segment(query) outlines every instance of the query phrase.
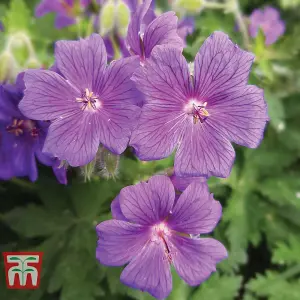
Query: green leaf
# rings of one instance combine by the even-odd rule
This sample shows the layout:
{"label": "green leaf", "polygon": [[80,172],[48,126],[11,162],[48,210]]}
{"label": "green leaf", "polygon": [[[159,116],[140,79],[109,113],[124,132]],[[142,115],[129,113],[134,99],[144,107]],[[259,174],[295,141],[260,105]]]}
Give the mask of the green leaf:
{"label": "green leaf", "polygon": [[292,282],[287,281],[283,275],[272,271],[267,271],[265,275],[258,274],[254,279],[250,280],[246,286],[249,291],[261,297],[267,297],[268,300],[283,300],[281,299],[295,300],[299,299],[299,288],[300,280],[296,281],[290,281]]}
{"label": "green leaf", "polygon": [[288,243],[282,242],[278,242],[273,254],[272,260],[274,263],[292,265],[296,263],[300,264],[300,240],[297,236],[291,235],[290,234],[288,241]]}
{"label": "green leaf", "polygon": [[185,283],[179,276],[174,269],[172,273],[173,275],[173,287],[172,291],[168,297],[167,299],[170,300],[189,300],[191,294],[192,288]]}
{"label": "green leaf", "polygon": [[215,273],[205,282],[198,288],[191,298],[191,300],[205,299],[220,300],[231,300],[235,298],[238,294],[239,290],[241,286],[242,278],[241,276],[221,276],[217,273]]}
{"label": "green leaf", "polygon": [[29,28],[31,19],[31,14],[27,7],[25,2],[22,0],[11,0],[10,5],[5,17],[4,22],[5,31],[11,33],[12,33],[16,31],[23,31]]}
{"label": "green leaf", "polygon": [[47,236],[52,234],[58,232],[64,231],[71,226],[73,221],[70,214],[57,215],[59,214],[52,214],[49,212],[45,211],[43,207],[35,204],[30,204],[25,207],[18,207],[11,210],[7,213],[3,215],[2,220],[15,231],[22,236],[30,238],[34,237],[43,236]]}
{"label": "green leaf", "polygon": [[281,127],[284,126],[285,114],[285,108],[282,101],[276,94],[272,93],[268,90],[264,90],[265,96],[265,100],[267,101],[268,107],[268,112],[270,119],[270,123],[273,127],[275,130],[280,131]]}
{"label": "green leaf", "polygon": [[258,186],[259,191],[273,202],[280,206],[283,206],[288,204],[300,209],[300,183],[298,174],[284,174],[284,175],[268,178],[260,182]]}
{"label": "green leaf", "polygon": [[70,194],[76,213],[78,217],[91,218],[96,217],[99,213],[103,211],[107,211],[110,207],[111,202],[119,192],[122,186],[117,182],[113,180],[100,179],[99,181],[95,181],[91,182],[78,184],[74,185],[70,188]]}

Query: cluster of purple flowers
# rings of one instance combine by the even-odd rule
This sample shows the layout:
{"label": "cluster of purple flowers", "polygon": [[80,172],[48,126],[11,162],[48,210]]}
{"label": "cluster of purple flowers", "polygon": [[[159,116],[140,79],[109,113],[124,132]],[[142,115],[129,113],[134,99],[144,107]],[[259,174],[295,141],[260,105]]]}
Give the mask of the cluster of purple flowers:
{"label": "cluster of purple flowers", "polygon": [[280,36],[282,36],[285,31],[285,24],[280,18],[280,13],[277,9],[273,7],[268,6],[263,9],[255,9],[250,16],[249,32],[251,37],[256,37],[261,29],[265,37],[265,44],[270,45],[276,42]]}
{"label": "cluster of purple flowers", "polygon": [[[52,165],[57,172],[63,160],[73,167],[86,165],[94,159],[100,145],[115,154],[122,154],[128,146],[132,146],[140,160],[158,160],[169,156],[176,150],[174,166],[175,173],[169,178],[165,176],[155,176],[144,182],[124,188],[112,203],[113,220],[103,222],[97,226],[99,240],[96,252],[97,259],[105,265],[120,266],[128,263],[121,276],[121,281],[128,286],[146,291],[158,299],[166,298],[172,289],[171,264],[183,280],[193,286],[205,281],[216,268],[216,264],[228,256],[223,244],[211,238],[200,238],[200,234],[210,233],[221,218],[222,208],[209,192],[206,180],[209,176],[228,177],[236,154],[231,142],[251,148],[257,147],[261,141],[268,118],[267,109],[262,90],[255,86],[246,84],[254,57],[251,53],[242,50],[222,32],[214,32],[204,43],[197,54],[192,65],[188,64],[183,55],[184,41],[178,28],[178,19],[172,11],[156,17],[151,8],[151,0],[145,0],[132,14],[125,42],[129,56],[108,63],[104,40],[97,33],[78,41],[57,41],[55,51],[55,67],[48,70],[27,70],[24,77],[25,86],[2,86],[0,124],[2,145],[6,145],[6,140],[11,139],[9,149],[1,148],[7,158],[4,162],[13,161],[14,175],[29,175],[33,181],[36,177],[35,156],[44,164]],[[41,5],[47,6],[51,1],[44,0]],[[8,167],[6,177],[11,177]],[[74,1],[64,1],[71,5]]]}
{"label": "cluster of purple flowers", "polygon": [[59,182],[67,185],[66,170],[59,160],[51,154],[44,153],[42,150],[49,126],[49,122],[32,120],[22,114],[18,107],[19,102],[23,98],[24,88],[23,73],[20,73],[14,85],[4,84],[0,85],[0,179],[7,180],[16,177],[28,176],[31,181],[35,181],[38,176],[37,164],[36,160],[47,166],[51,166]]}

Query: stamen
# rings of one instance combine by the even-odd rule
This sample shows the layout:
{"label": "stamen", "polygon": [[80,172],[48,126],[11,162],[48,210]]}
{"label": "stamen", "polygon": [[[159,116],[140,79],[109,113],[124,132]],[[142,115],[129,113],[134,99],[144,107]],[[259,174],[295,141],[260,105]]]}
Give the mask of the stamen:
{"label": "stamen", "polygon": [[84,93],[83,94],[81,98],[75,98],[76,102],[81,103],[83,104],[81,108],[81,110],[85,110],[86,108],[91,109],[97,110],[97,104],[99,101],[98,97],[94,95],[92,91],[88,91],[90,90],[87,88],[86,88]]}
{"label": "stamen", "polygon": [[194,125],[195,123],[196,125],[199,120],[202,123],[210,116],[207,110],[206,111],[207,102],[206,102],[202,104],[204,105],[195,105],[193,102],[193,121]]}

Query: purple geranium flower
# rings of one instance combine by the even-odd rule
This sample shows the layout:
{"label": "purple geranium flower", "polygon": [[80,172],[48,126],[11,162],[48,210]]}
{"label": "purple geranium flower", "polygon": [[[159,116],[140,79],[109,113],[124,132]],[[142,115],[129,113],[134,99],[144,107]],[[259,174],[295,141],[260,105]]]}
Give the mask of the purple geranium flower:
{"label": "purple geranium flower", "polygon": [[60,41],[56,43],[56,65],[62,76],[55,72],[47,70],[28,70],[25,74],[25,80],[26,88],[24,97],[19,106],[25,116],[38,120],[50,120],[51,122],[43,151],[50,153],[61,160],[65,160],[72,166],[82,166],[94,159],[100,143],[115,154],[121,154],[126,148],[133,128],[139,115],[139,107],[132,105],[137,95],[137,91],[134,84],[130,79],[133,72],[139,65],[139,58],[133,57],[114,61],[107,67],[107,56],[103,40],[99,35],[93,34],[89,38],[78,41]]}
{"label": "purple geranium flower", "polygon": [[49,155],[43,154],[42,150],[49,124],[46,122],[38,122],[27,118],[18,110],[18,105],[23,96],[24,87],[23,78],[23,74],[20,74],[15,85],[10,85],[6,84],[0,86],[0,171],[0,178],[6,180],[16,176],[28,176],[31,181],[35,181],[38,177],[36,159],[48,166],[52,166],[55,174],[59,182],[63,184],[67,183],[65,168],[59,167],[61,162]]}
{"label": "purple geranium flower", "polygon": [[234,160],[235,153],[230,141],[252,148],[257,147],[262,139],[265,126],[268,119],[267,109],[262,90],[252,85],[247,85],[248,76],[254,58],[252,54],[242,50],[229,39],[227,35],[221,32],[215,32],[206,40],[196,56],[194,66],[194,74],[190,74],[189,67],[180,50],[164,46],[158,46],[153,50],[151,58],[147,60],[144,67],[137,70],[132,79],[136,82],[139,89],[144,93],[146,102],[143,108],[139,123],[131,138],[130,144],[135,148],[137,156],[142,160],[157,160],[169,156],[177,146],[175,161],[175,172],[177,176],[211,176],[228,177]]}
{"label": "purple geranium flower", "polygon": [[76,23],[76,16],[85,8],[90,4],[91,0],[42,0],[40,4],[36,8],[35,13],[36,17],[41,17],[48,13],[53,12],[57,13],[55,22],[55,26],[59,29]]}
{"label": "purple geranium flower", "polygon": [[257,9],[253,11],[250,17],[250,22],[249,29],[251,37],[256,37],[260,29],[262,30],[265,36],[265,44],[268,45],[272,44],[277,41],[280,36],[284,34],[285,28],[285,23],[280,19],[280,15],[279,11],[275,8],[271,7],[265,7],[263,10]]}
{"label": "purple geranium flower", "polygon": [[156,18],[152,8],[150,10],[151,0],[145,0],[137,9],[133,15],[130,23],[128,27],[128,32],[126,40],[128,49],[131,55],[139,55],[142,61],[143,61],[150,56],[152,49],[157,45],[162,45],[167,44],[173,47],[181,49],[183,48],[183,41],[177,33],[177,23],[178,19],[174,12],[167,12]]}
{"label": "purple geranium flower", "polygon": [[187,187],[174,205],[175,191],[170,179],[165,176],[154,176],[147,182],[143,182],[136,185],[123,188],[119,196],[120,208],[119,214],[115,214],[119,219],[106,221],[99,224],[96,229],[99,237],[96,253],[96,257],[102,264],[112,266],[120,266],[129,263],[121,274],[121,281],[128,286],[146,291],[156,298],[161,299],[167,297],[172,289],[172,278],[169,266],[173,265],[180,276],[189,285],[196,286],[208,278],[216,269],[216,264],[227,257],[227,251],[221,243],[211,238],[191,238],[190,234],[200,234],[212,232],[221,217],[222,211],[220,203],[212,198],[206,186],[202,184],[193,183]]}

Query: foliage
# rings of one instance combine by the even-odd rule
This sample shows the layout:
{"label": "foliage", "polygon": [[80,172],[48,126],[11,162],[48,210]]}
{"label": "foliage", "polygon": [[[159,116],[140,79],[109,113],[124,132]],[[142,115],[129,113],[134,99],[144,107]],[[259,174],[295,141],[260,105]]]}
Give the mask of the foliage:
{"label": "foliage", "polygon": [[[300,156],[300,26],[298,21],[300,17],[300,0],[257,1],[240,1],[242,11],[247,15],[254,7],[263,7],[267,2],[281,7],[287,30],[285,35],[274,45],[265,48],[262,39],[252,40],[252,51],[262,51],[264,59],[256,59],[250,81],[264,89],[269,111],[270,121],[261,146],[256,150],[236,147],[237,157],[234,169],[228,179],[209,179],[210,189],[223,204],[223,218],[213,235],[228,247],[229,259],[218,265],[218,271],[199,287],[189,287],[174,274],[173,279],[173,291],[168,300],[218,300],[245,299],[296,300],[300,299]],[[110,218],[110,204],[121,188],[145,179],[156,173],[167,172],[173,163],[172,158],[154,162],[141,162],[136,159],[130,149],[121,157],[116,178],[106,179],[95,177],[88,183],[84,183],[79,173],[69,173],[69,186],[59,186],[48,170],[41,168],[39,182],[32,184],[20,178],[0,183],[0,211],[1,251],[28,250],[44,251],[42,281],[40,290],[26,292],[6,289],[3,269],[0,273],[0,299],[35,300],[70,300],[133,299],[142,300],[153,299],[148,294],[127,288],[120,283],[119,278],[122,268],[109,268],[99,265],[95,257],[96,236],[95,227],[99,222]],[[6,31],[0,33],[0,79],[6,78],[7,64],[14,68],[7,79],[13,80],[18,72],[29,67],[51,66],[53,62],[53,43],[59,39],[74,39],[91,28],[85,22],[60,30],[53,28],[53,14],[37,20],[33,16],[34,6],[38,1],[12,0],[0,5],[0,15]],[[223,30],[237,43],[242,45],[243,41],[240,33],[235,28],[235,20],[232,14],[217,10],[206,9],[196,17],[196,32],[190,36],[184,53],[191,62],[203,41],[213,30]]]}

